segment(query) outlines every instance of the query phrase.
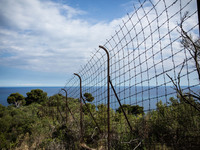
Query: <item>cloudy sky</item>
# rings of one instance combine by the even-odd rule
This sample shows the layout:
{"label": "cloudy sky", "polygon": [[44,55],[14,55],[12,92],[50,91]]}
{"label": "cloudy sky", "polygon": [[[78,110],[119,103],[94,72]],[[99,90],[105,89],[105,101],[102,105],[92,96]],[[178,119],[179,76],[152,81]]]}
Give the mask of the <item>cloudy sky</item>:
{"label": "cloudy sky", "polygon": [[[69,79],[71,78],[74,72],[79,72],[82,66],[86,64],[98,47],[98,45],[105,45],[106,39],[110,39],[113,34],[119,29],[119,25],[122,24],[122,19],[125,20],[128,18],[126,14],[134,11],[133,4],[137,7],[139,3],[138,0],[68,0],[0,0],[0,87],[14,87],[32,86],[36,87],[43,86],[64,86]],[[157,11],[160,13],[159,18],[160,23],[165,22],[160,29],[164,36],[169,29],[174,29],[180,20],[180,15],[174,10],[180,7],[179,3],[173,4],[175,0],[168,0],[166,4],[172,5],[167,10],[170,18],[169,27],[166,21],[167,16],[163,12],[164,3],[156,6]],[[196,2],[193,1],[187,6],[188,0],[182,0],[181,3],[184,7],[185,11],[192,13],[196,10]],[[197,24],[197,16],[195,16],[189,18],[184,27],[191,28]],[[137,12],[142,19],[141,24],[148,25],[147,19],[145,19],[142,8],[141,10]],[[148,16],[150,20],[154,20],[156,14],[151,12]],[[168,44],[169,38],[167,37],[162,39],[162,45]],[[174,40],[178,35],[176,29],[171,35]],[[146,10],[151,10],[147,2],[144,6]],[[174,43],[178,49],[180,43],[178,41]],[[182,56],[177,55],[179,61],[181,61]],[[139,33],[142,27],[138,25],[138,30]],[[194,29],[196,33],[198,29],[196,25]],[[166,61],[166,66],[172,67]],[[152,2],[157,3],[157,0],[152,0]],[[149,31],[144,31],[147,36]],[[158,35],[153,36],[158,39]],[[164,51],[167,53],[170,51],[166,50]],[[162,54],[167,57],[167,54]]]}
{"label": "cloudy sky", "polygon": [[105,43],[106,39],[109,38],[121,22],[121,18],[125,16],[128,12],[133,11],[133,5],[134,1],[128,0],[114,0],[110,1],[104,0],[42,0],[0,0],[0,87],[19,86],[64,86],[66,82],[72,74],[80,69],[80,66],[85,64],[93,51],[100,45]]}

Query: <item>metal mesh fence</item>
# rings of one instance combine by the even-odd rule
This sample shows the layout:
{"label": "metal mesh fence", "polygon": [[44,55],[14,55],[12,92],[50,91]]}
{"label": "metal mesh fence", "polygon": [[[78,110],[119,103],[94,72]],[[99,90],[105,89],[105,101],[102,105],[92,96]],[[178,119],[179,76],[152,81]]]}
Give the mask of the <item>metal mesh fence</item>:
{"label": "metal mesh fence", "polygon": [[[148,122],[153,120],[152,116],[161,110],[161,104],[158,108],[158,104],[162,102],[162,106],[167,109],[171,109],[172,103],[170,97],[177,98],[177,91],[173,88],[175,83],[179,83],[183,93],[192,92],[199,92],[199,84],[198,75],[194,60],[189,51],[179,42],[183,40],[182,30],[193,35],[193,37],[198,37],[198,11],[196,1],[192,0],[145,0],[139,2],[133,7],[134,11],[126,16],[123,20],[119,28],[103,46],[108,50],[110,65],[110,81],[109,85],[110,95],[110,99],[109,124],[108,121],[108,93],[107,56],[105,52],[102,48],[98,48],[87,63],[82,68],[78,73],[82,80],[82,93],[91,93],[95,100],[90,103],[95,105],[95,111],[91,112],[99,125],[103,133],[101,138],[105,140],[105,148],[112,149],[120,149],[119,143],[126,145],[122,149],[128,145],[135,149],[146,143],[151,143],[150,145],[154,145],[154,149],[166,149],[165,138],[171,137],[175,138],[178,134],[174,133],[170,136],[163,135],[163,141],[153,140],[150,130]],[[65,88],[68,93],[68,97],[80,99],[80,82],[78,77],[74,76],[66,84]],[[125,108],[124,113],[120,113],[120,103],[124,106],[126,105],[142,107],[144,112],[142,115],[134,115],[129,113]],[[181,137],[187,139],[190,143],[190,149],[193,145],[192,135],[188,134]],[[175,116],[166,118],[169,123],[169,119],[174,120],[178,117],[187,117],[185,116]],[[178,148],[177,144],[171,143],[172,148]],[[97,111],[103,111],[100,118]],[[157,113],[157,117],[161,119],[166,117],[160,116]],[[197,119],[194,112],[192,117]],[[182,106],[176,108],[182,110]],[[181,131],[189,128],[185,127]],[[85,129],[88,126],[83,125]],[[162,119],[158,121],[164,122]],[[117,96],[120,102],[118,103]],[[147,149],[153,148],[150,146]],[[186,12],[187,16],[184,18]]]}

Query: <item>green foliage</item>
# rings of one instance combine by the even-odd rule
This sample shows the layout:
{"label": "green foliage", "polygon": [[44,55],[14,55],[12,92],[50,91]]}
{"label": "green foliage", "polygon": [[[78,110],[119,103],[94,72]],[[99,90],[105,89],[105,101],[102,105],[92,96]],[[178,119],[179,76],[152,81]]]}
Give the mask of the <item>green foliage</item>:
{"label": "green foliage", "polygon": [[24,96],[18,93],[14,93],[10,94],[11,95],[7,98],[7,102],[10,104],[14,104],[16,107],[20,107],[20,105],[24,105],[25,104],[25,100]]}
{"label": "green foliage", "polygon": [[7,148],[9,147],[9,142],[7,141],[4,133],[0,132],[0,149]]}
{"label": "green foliage", "polygon": [[104,126],[106,124],[107,114],[107,108],[104,104],[100,104],[96,107],[98,108],[97,116],[97,120],[101,126]]}
{"label": "green foliage", "polygon": [[[83,105],[82,109],[83,109],[84,114],[88,114],[89,116],[88,112],[89,114],[89,111],[93,113],[95,112],[95,108],[96,108],[94,104],[86,103],[86,105]],[[89,109],[89,110],[88,111],[88,109]]]}
{"label": "green foliage", "polygon": [[[80,103],[78,99],[68,98],[68,103],[71,113],[65,107],[66,97],[60,94],[56,94],[41,101],[42,96],[38,96],[35,92],[29,92],[33,94],[36,99],[28,105],[16,108],[12,105],[5,107],[0,104],[0,149],[28,149],[54,149],[83,149],[84,146],[97,149],[106,149],[107,121],[107,105],[103,104],[97,105],[97,110],[95,105],[90,103],[83,105],[83,110],[84,114],[83,121],[83,138],[80,143]],[[144,114],[142,106],[123,105],[124,110],[131,125],[133,132],[130,131],[130,128],[125,117],[120,107],[115,111],[110,107],[110,128],[111,148],[118,150],[130,150],[135,148],[140,149],[190,149],[194,145],[200,145],[199,135],[200,129],[200,117],[199,112],[190,105],[187,104],[179,95],[177,98],[170,98],[170,103],[164,105],[161,101],[157,103],[157,109],[148,113]],[[195,105],[200,105],[191,97],[185,97],[187,101]],[[95,119],[95,122],[91,117],[86,105],[87,106]],[[67,110],[68,116],[67,123],[65,117],[66,111]],[[102,133],[97,129],[96,122],[102,132]]]}
{"label": "green foliage", "polygon": [[[151,137],[147,139],[149,140],[153,143],[164,143],[168,147],[172,147],[175,149],[189,149],[193,146],[185,143],[195,143],[196,145],[200,145],[200,140],[197,140],[199,136],[200,126],[200,119],[199,112],[191,106],[186,103],[179,97],[176,99],[172,97],[170,100],[169,106],[167,106],[160,101],[157,105],[157,111],[154,111],[149,114],[148,114],[150,118],[148,125],[150,129],[147,133],[147,134],[151,135]],[[195,103],[193,99],[188,97],[187,98],[189,102]]]}
{"label": "green foliage", "polygon": [[117,112],[122,113],[122,108],[123,108],[124,111],[128,114],[138,115],[141,114],[143,115],[144,114],[143,107],[142,107],[138,105],[133,106],[135,105],[133,105],[123,104],[121,109],[121,107],[120,107],[116,110]]}
{"label": "green foliage", "polygon": [[54,95],[49,97],[49,104],[52,106],[58,106],[62,105],[64,101],[62,100],[65,100],[65,96],[64,96],[61,94],[56,94]]}
{"label": "green foliage", "polygon": [[44,91],[40,89],[33,89],[35,90],[31,90],[31,92],[27,92],[26,94],[27,96],[25,100],[26,100],[26,104],[28,105],[34,102],[40,103],[44,102],[48,99],[47,94],[46,92],[42,92]]}
{"label": "green foliage", "polygon": [[91,102],[95,99],[94,98],[91,93],[85,93],[84,96],[86,100],[86,101]]}
{"label": "green foliage", "polygon": [[[20,110],[18,107],[18,109],[14,107],[11,107],[4,110],[5,111],[6,111],[4,115],[0,118],[0,124],[1,136],[5,138],[4,143],[0,144],[6,146],[3,148],[8,148],[11,146],[16,146],[16,145],[18,142],[20,136],[25,134],[27,133],[31,133],[31,124],[34,123],[34,117],[28,113],[24,112],[23,108],[21,106]],[[3,142],[2,140],[1,142]]]}
{"label": "green foliage", "polygon": [[5,108],[1,103],[0,106],[0,118],[4,116],[6,110],[6,106]]}

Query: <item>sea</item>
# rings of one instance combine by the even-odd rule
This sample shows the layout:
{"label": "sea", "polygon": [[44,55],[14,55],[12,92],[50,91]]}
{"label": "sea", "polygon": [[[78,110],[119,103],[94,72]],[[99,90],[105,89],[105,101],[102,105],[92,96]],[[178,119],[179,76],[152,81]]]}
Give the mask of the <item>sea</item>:
{"label": "sea", "polygon": [[[156,109],[156,103],[161,100],[164,103],[169,103],[169,98],[172,97],[176,97],[177,95],[176,91],[170,86],[165,87],[160,86],[162,87],[116,87],[116,93],[118,93],[118,96],[121,101],[122,104],[126,104],[139,105],[144,107],[144,110]],[[29,92],[34,89],[40,89],[47,93],[48,97],[56,94],[60,92],[63,87],[0,87],[0,103],[4,106],[8,106],[7,99],[8,96],[13,93],[19,93],[26,97],[26,93]],[[113,91],[110,89],[111,90],[110,94],[111,98],[110,102],[111,106],[111,108],[116,109],[120,106]],[[106,99],[107,92],[105,87],[91,87],[94,89],[91,91],[97,91],[98,88],[102,88],[104,92],[103,98]],[[192,90],[198,94],[200,94],[200,86],[196,86],[191,88]],[[76,91],[80,90],[79,89],[79,87],[67,87]],[[103,103],[101,102],[106,103],[106,100],[102,101],[100,100],[99,102],[95,103],[97,105]],[[188,87],[182,87],[184,90],[185,88],[184,92],[188,92]],[[87,90],[87,87],[83,87],[83,94],[86,88]],[[137,90],[137,94],[133,93]],[[123,92],[118,92],[120,91],[125,91]],[[76,97],[77,98],[80,96]]]}
{"label": "sea", "polygon": [[44,91],[45,92],[47,92],[48,96],[51,96],[58,93],[62,87],[0,87],[0,104],[2,104],[4,106],[8,106],[9,104],[7,102],[7,98],[10,94],[14,93],[18,93],[17,92],[21,94],[25,97],[26,97],[26,93],[29,92],[34,89],[40,89]]}

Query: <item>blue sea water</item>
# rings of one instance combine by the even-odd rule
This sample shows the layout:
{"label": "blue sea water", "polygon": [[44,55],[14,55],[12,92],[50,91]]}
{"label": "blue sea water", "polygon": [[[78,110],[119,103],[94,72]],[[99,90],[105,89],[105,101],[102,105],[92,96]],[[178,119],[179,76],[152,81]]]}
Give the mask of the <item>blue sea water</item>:
{"label": "blue sea water", "polygon": [[[122,104],[127,104],[144,106],[144,110],[156,109],[156,103],[161,100],[164,103],[168,103],[170,97],[176,97],[176,92],[173,88],[169,86],[165,87],[159,86],[161,87],[115,87],[115,89]],[[0,104],[6,106],[10,105],[7,102],[7,98],[11,93],[15,93],[17,92],[21,94],[26,97],[26,93],[31,91],[33,89],[40,89],[44,91],[45,92],[47,92],[48,96],[51,96],[55,94],[59,93],[62,87],[0,87]],[[94,94],[95,99],[98,99],[97,102],[93,103],[97,105],[102,103],[106,104],[106,87],[89,87],[89,89],[95,93],[91,93]],[[116,98],[114,95],[113,91],[111,89],[111,101],[110,99],[111,108],[116,109],[119,107],[119,103],[118,103]],[[73,97],[75,98],[79,98],[79,87],[71,87],[69,88],[73,91],[77,91],[77,97]],[[95,91],[99,91],[97,90],[104,91],[99,100],[98,98],[97,97]],[[196,86],[191,89],[199,94],[200,89],[200,86]],[[83,87],[83,93],[87,91],[88,87]],[[189,91],[188,90],[188,87],[183,87],[183,89],[186,88],[185,92]],[[71,97],[70,90],[69,90],[68,96]]]}
{"label": "blue sea water", "polygon": [[18,93],[17,92],[21,94],[26,97],[26,93],[31,91],[33,89],[40,89],[44,91],[45,92],[47,92],[48,96],[51,96],[58,93],[61,88],[62,87],[0,87],[0,104],[5,105],[3,106],[8,106],[9,104],[7,102],[7,98],[10,94],[14,93]]}

